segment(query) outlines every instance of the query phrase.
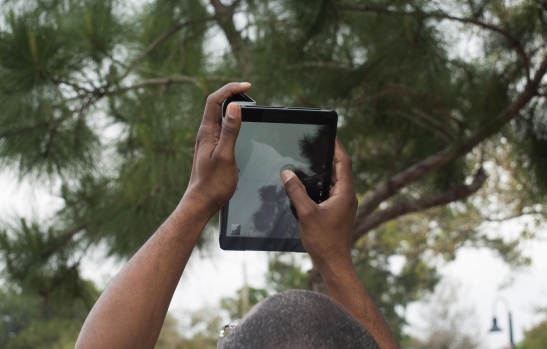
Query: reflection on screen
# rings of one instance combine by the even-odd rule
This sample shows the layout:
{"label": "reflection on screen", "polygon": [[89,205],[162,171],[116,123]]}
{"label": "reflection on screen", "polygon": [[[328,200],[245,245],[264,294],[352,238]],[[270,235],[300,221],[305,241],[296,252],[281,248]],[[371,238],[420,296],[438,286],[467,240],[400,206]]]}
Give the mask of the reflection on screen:
{"label": "reflection on screen", "polygon": [[243,122],[235,148],[236,160],[239,170],[239,179],[236,191],[229,203],[227,236],[242,237],[299,238],[298,224],[280,178],[280,172],[285,169],[289,169],[296,173],[305,186],[309,195],[313,198],[318,198],[322,195],[328,153],[329,131],[327,126],[303,124],[290,124]]}

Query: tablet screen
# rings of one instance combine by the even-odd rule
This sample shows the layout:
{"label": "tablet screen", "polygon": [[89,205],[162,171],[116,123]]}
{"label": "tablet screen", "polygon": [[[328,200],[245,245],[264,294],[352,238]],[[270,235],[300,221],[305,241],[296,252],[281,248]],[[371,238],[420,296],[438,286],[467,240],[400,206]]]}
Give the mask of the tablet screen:
{"label": "tablet screen", "polygon": [[238,186],[229,204],[227,237],[274,238],[284,238],[299,239],[298,222],[291,208],[291,204],[285,192],[280,176],[282,170],[289,169],[296,173],[306,187],[309,195],[320,199],[323,195],[328,154],[329,134],[329,127],[324,125],[267,123],[259,122],[243,122],[238,138],[235,151],[239,174]]}

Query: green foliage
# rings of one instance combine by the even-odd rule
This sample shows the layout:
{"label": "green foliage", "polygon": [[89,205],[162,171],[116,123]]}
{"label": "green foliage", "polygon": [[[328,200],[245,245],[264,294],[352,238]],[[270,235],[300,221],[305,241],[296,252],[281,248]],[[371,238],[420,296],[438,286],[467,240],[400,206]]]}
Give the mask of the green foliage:
{"label": "green foliage", "polygon": [[[0,346],[7,349],[30,348],[44,349],[63,348],[73,348],[82,325],[90,308],[84,301],[67,299],[51,302],[47,299],[47,295],[41,296],[26,292],[22,292],[14,288],[8,288],[2,287],[0,291],[0,317],[2,321],[0,325]],[[94,292],[92,302],[98,298],[98,292],[89,281],[87,286]]]}
{"label": "green foliage", "polygon": [[7,281],[16,285],[24,292],[30,294],[34,293],[42,297],[45,305],[52,304],[52,305],[67,304],[74,302],[82,302],[89,310],[97,297],[97,291],[92,284],[80,278],[78,269],[79,263],[69,261],[73,256],[65,246],[78,243],[77,237],[72,240],[74,234],[79,231],[65,233],[61,234],[52,227],[43,232],[37,223],[29,223],[23,218],[18,226],[13,226],[9,233],[0,229],[0,252],[4,258],[5,268],[4,273]]}
{"label": "green foliage", "polygon": [[82,96],[92,85],[89,74],[95,71],[100,79],[103,62],[111,53],[116,42],[120,26],[113,17],[111,1],[83,1],[78,4],[71,2],[63,7],[60,2],[50,8],[41,8],[41,1],[33,6],[28,4],[17,11],[11,10],[4,18],[7,24],[0,34],[0,133],[1,139],[0,156],[3,166],[16,166],[22,175],[30,174],[40,177],[57,174],[74,176],[93,168],[99,156],[100,146],[99,137],[92,128],[86,114],[93,105],[93,100],[86,100],[81,103],[74,103],[76,96]]}
{"label": "green foliage", "polygon": [[292,254],[281,253],[270,256],[268,270],[266,277],[267,287],[273,291],[278,292],[282,292],[286,290],[297,289],[309,289],[307,274],[300,268],[298,263]]}
{"label": "green foliage", "polygon": [[230,297],[224,298],[220,301],[221,308],[227,311],[231,319],[234,320],[240,319],[255,305],[267,297],[269,294],[267,290],[250,287],[246,285],[237,292],[237,297],[233,298]]}
{"label": "green foliage", "polygon": [[526,331],[525,330],[524,339],[517,347],[519,349],[536,349],[545,348],[547,345],[547,320],[545,320],[540,323]]}
{"label": "green foliage", "polygon": [[203,308],[191,314],[191,319],[190,328],[185,329],[193,333],[189,336],[181,335],[181,327],[177,321],[172,315],[168,313],[165,320],[159,337],[155,347],[157,349],[215,349],[217,346],[217,342],[219,331],[222,326],[218,312],[218,309]]}
{"label": "green foliage", "polygon": [[[359,253],[354,262],[358,275],[375,301],[399,341],[403,339],[402,328],[406,324],[404,314],[396,310],[396,305],[405,306],[411,302],[418,300],[434,289],[440,277],[437,273],[435,266],[427,262],[425,256],[430,248],[423,232],[413,234],[401,229],[396,222],[390,222],[374,234],[374,238],[357,245]],[[403,258],[404,262],[402,270],[393,270],[392,263],[392,257]]]}

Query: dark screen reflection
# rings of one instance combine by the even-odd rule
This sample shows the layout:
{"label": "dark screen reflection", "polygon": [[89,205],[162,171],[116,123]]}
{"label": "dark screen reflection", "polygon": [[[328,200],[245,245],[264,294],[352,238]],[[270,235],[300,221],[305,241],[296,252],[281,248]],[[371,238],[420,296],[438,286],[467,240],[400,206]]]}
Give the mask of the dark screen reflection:
{"label": "dark screen reflection", "polygon": [[240,170],[238,188],[229,205],[228,222],[229,236],[263,237],[274,238],[299,238],[298,223],[295,217],[295,211],[287,197],[279,175],[282,170],[288,168],[294,171],[305,186],[309,196],[316,201],[321,197],[324,186],[328,153],[329,126],[310,125],[243,122],[236,146],[236,160]]}

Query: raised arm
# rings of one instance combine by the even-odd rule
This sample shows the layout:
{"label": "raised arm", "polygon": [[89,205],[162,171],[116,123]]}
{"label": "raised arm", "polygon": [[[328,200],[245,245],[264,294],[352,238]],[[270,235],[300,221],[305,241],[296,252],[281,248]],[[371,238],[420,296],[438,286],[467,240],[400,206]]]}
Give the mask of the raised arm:
{"label": "raised arm", "polygon": [[333,185],[330,191],[330,198],[323,203],[317,204],[309,198],[303,185],[295,174],[290,171],[283,171],[281,175],[287,194],[297,211],[301,236],[303,244],[312,259],[314,265],[321,274],[326,284],[329,295],[347,309],[369,332],[376,340],[381,349],[400,348],[378,308],[358,277],[351,259],[351,236],[354,218],[357,206],[357,201],[354,190],[350,158],[337,138],[335,150],[335,161],[333,179]]}
{"label": "raised arm", "polygon": [[237,168],[234,155],[234,147],[241,123],[241,112],[238,104],[230,104],[227,110],[227,115],[221,127],[221,103],[232,94],[247,92],[251,85],[247,83],[230,83],[209,96],[196,142],[191,178],[187,189],[179,204],[171,215],[131,259],[103,293],[87,317],[77,342],[76,348],[110,349],[115,348],[154,348],[171,299],[200,233],[208,221],[229,199],[235,191],[237,182]]}

